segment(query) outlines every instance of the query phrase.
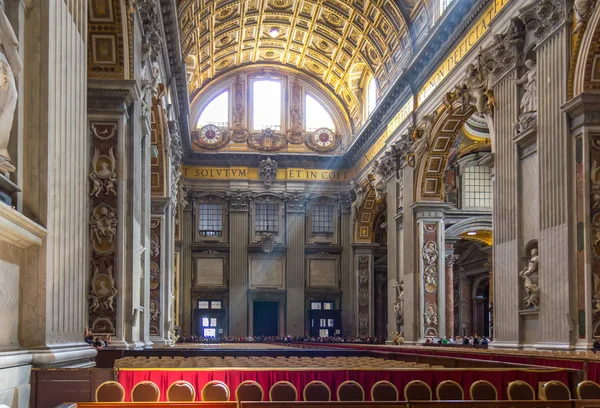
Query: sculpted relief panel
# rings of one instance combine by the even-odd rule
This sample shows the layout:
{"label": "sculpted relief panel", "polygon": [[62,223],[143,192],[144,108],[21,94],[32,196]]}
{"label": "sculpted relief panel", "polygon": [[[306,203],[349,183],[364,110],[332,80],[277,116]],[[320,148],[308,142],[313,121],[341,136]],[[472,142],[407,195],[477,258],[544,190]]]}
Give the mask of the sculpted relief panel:
{"label": "sculpted relief panel", "polygon": [[115,153],[117,148],[118,134],[116,122],[90,122],[91,143],[90,150],[91,155],[90,178],[90,240],[91,244],[90,269],[90,286],[88,295],[89,305],[89,323],[92,333],[115,334],[116,316],[115,312],[117,307],[116,296],[118,292],[115,282],[116,261],[118,256],[118,244],[117,233],[119,222],[117,207],[118,164]]}

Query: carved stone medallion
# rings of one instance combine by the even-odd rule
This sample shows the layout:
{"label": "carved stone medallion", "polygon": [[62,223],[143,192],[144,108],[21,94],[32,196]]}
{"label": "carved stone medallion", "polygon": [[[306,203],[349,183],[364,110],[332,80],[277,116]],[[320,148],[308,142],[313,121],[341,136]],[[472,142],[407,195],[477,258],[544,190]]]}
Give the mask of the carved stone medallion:
{"label": "carved stone medallion", "polygon": [[263,253],[267,253],[267,254],[272,252],[274,247],[274,238],[273,234],[267,233],[263,233],[261,236],[261,249]]}
{"label": "carved stone medallion", "polygon": [[116,238],[116,230],[118,223],[115,211],[110,205],[102,204],[94,208],[90,222],[90,224],[92,235],[92,244],[95,251],[101,254],[105,254],[109,253],[114,249]]}
{"label": "carved stone medallion", "polygon": [[275,183],[277,176],[278,165],[276,161],[267,158],[266,160],[262,160],[259,165],[259,176],[265,187],[268,189]]}

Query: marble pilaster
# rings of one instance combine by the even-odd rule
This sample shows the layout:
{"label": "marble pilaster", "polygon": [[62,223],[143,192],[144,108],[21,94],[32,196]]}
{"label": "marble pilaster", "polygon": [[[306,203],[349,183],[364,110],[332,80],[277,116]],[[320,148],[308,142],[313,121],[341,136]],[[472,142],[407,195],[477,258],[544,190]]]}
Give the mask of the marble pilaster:
{"label": "marble pilaster", "polygon": [[248,263],[249,219],[248,196],[237,198],[232,198],[229,202],[229,221],[230,231],[235,232],[230,235],[230,307],[229,314],[230,328],[230,335],[235,336],[244,336],[248,335]]}
{"label": "marble pilaster", "polygon": [[387,263],[387,303],[386,307],[387,311],[387,331],[386,329],[387,340],[392,340],[392,332],[398,331],[396,315],[394,311],[394,305],[397,299],[397,288],[399,284],[398,261],[396,250],[398,243],[397,239],[399,234],[396,225],[395,217],[397,212],[398,194],[398,185],[395,175],[388,179],[387,184],[387,194],[386,198],[387,204],[387,212],[386,216],[387,222],[387,246],[388,250]]}
{"label": "marble pilaster", "polygon": [[396,218],[399,226],[399,250],[400,254],[399,271],[399,278],[404,282],[404,336],[407,343],[412,344],[417,343],[420,338],[420,323],[423,310],[420,305],[420,278],[419,265],[417,254],[419,253],[416,229],[415,213],[411,208],[414,202],[414,168],[406,165],[402,170],[403,183],[402,198]]}
{"label": "marble pilaster", "polygon": [[343,201],[341,207],[341,243],[342,247],[341,268],[342,300],[342,328],[344,336],[353,336],[356,332],[356,324],[357,318],[356,314],[357,306],[356,283],[354,273],[354,263],[352,243],[354,227],[349,203]]}
{"label": "marble pilaster", "polygon": [[300,194],[297,197],[289,198],[286,207],[287,255],[286,282],[286,334],[293,336],[301,336],[305,334],[304,320],[305,308],[304,302],[305,278],[305,255],[304,251],[306,216],[304,195]]}
{"label": "marble pilaster", "polygon": [[354,257],[355,283],[358,296],[356,314],[358,318],[356,336],[363,338],[373,336],[375,323],[374,320],[374,303],[373,299],[374,295],[375,280],[374,271],[374,256],[373,251],[376,247],[372,244],[354,244]]}

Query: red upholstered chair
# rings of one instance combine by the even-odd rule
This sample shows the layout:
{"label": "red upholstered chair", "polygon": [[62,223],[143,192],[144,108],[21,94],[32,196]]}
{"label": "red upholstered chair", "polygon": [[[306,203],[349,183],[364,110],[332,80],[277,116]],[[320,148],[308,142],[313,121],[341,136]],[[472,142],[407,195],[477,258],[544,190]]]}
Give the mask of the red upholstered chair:
{"label": "red upholstered chair", "polygon": [[247,380],[240,383],[235,392],[236,398],[237,401],[256,402],[263,401],[264,396],[264,392],[262,387],[257,381]]}
{"label": "red upholstered chair", "polygon": [[432,393],[431,389],[428,384],[420,380],[413,380],[406,385],[404,389],[404,396],[406,401],[425,401],[432,400]]}
{"label": "red upholstered chair", "polygon": [[158,402],[160,398],[160,390],[156,384],[150,381],[141,381],[132,388],[131,395],[131,400],[134,402]]}
{"label": "red upholstered chair", "polygon": [[297,401],[298,395],[296,387],[291,383],[287,381],[280,381],[273,384],[269,392],[269,397],[270,401],[277,402],[286,402]]}
{"label": "red upholstered chair", "polygon": [[122,385],[115,381],[106,381],[101,384],[97,389],[95,394],[96,402],[123,402],[125,398],[125,391]]}
{"label": "red upholstered chair", "polygon": [[545,383],[542,388],[542,395],[540,395],[540,399],[544,400],[553,401],[566,401],[571,399],[571,394],[569,388],[565,384],[560,381],[556,380],[552,380]]}
{"label": "red upholstered chair", "polygon": [[365,393],[364,389],[361,384],[355,381],[349,380],[340,384],[337,389],[337,400],[347,402],[361,402],[365,400]]}
{"label": "red upholstered chair", "polygon": [[587,400],[600,400],[600,385],[593,381],[587,380],[579,383],[576,390],[577,398]]}
{"label": "red upholstered chair", "polygon": [[479,380],[474,382],[471,386],[469,392],[471,400],[482,401],[496,401],[498,398],[497,390],[495,386],[491,383],[487,381],[483,380]]}
{"label": "red upholstered chair", "polygon": [[371,391],[371,400],[381,402],[391,402],[398,401],[399,397],[399,394],[398,390],[394,384],[386,380],[382,380],[377,382],[372,386]]}
{"label": "red upholstered chair", "polygon": [[230,391],[228,387],[224,382],[216,380],[208,382],[203,388],[201,393],[202,401],[219,402],[229,401]]}
{"label": "red upholstered chair", "polygon": [[172,402],[186,402],[195,401],[196,393],[195,389],[192,384],[184,380],[179,380],[172,383],[167,390],[167,401]]}
{"label": "red upholstered chair", "polygon": [[521,380],[517,380],[512,382],[508,384],[507,392],[509,400],[532,401],[536,400],[534,388],[528,383]]}
{"label": "red upholstered chair", "polygon": [[464,392],[460,384],[454,381],[450,380],[446,380],[439,383],[436,389],[436,395],[438,400],[443,401],[459,401],[464,400]]}
{"label": "red upholstered chair", "polygon": [[304,387],[303,394],[304,401],[313,402],[327,402],[331,400],[331,392],[329,386],[325,383],[321,381],[315,380],[311,381]]}

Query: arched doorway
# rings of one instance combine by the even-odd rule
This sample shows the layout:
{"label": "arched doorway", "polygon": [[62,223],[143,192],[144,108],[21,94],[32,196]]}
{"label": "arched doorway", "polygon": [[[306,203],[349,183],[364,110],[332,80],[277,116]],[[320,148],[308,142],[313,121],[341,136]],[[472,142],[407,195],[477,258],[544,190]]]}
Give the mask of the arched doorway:
{"label": "arched doorway", "polygon": [[490,337],[490,281],[489,276],[484,276],[475,282],[473,292],[473,334],[479,336]]}

